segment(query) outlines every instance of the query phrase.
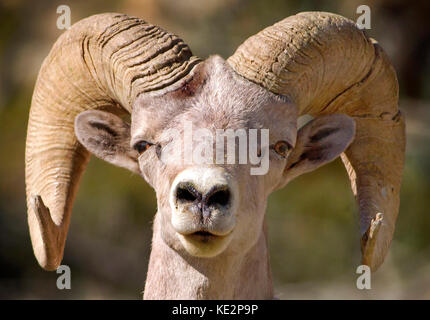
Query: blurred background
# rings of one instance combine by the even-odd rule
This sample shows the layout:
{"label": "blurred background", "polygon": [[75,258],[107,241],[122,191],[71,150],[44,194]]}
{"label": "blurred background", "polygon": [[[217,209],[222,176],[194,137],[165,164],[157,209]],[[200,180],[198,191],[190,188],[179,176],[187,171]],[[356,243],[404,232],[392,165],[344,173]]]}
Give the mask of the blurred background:
{"label": "blurred background", "polygon": [[379,41],[390,57],[398,73],[400,85],[400,106],[406,115],[408,141],[400,213],[393,243],[385,263],[372,278],[372,289],[361,291],[356,288],[356,269],[360,262],[360,254],[357,209],[343,165],[339,159],[314,172],[294,180],[286,188],[271,195],[267,214],[272,267],[276,295],[282,299],[380,298],[430,299],[430,293],[430,98],[430,1],[378,0],[373,1],[267,0],[126,0],[118,1],[102,0],[46,1],[0,0],[0,298],[73,299],[141,299],[144,286],[152,234],[151,222],[156,209],[155,192],[139,177],[93,157],[85,173],[77,196],[63,263],[72,268],[72,290],[60,290],[56,288],[57,273],[42,271],[34,258],[27,228],[24,177],[24,149],[28,116],[33,87],[41,64],[56,39],[63,31],[56,28],[57,7],[64,4],[70,6],[72,23],[91,15],[104,12],[119,12],[137,16],[181,36],[190,46],[195,54],[203,58],[215,52],[226,58],[249,36],[287,16],[303,11],[318,10],[335,12],[357,21],[356,8],[364,3],[371,7],[371,29],[367,33]]}

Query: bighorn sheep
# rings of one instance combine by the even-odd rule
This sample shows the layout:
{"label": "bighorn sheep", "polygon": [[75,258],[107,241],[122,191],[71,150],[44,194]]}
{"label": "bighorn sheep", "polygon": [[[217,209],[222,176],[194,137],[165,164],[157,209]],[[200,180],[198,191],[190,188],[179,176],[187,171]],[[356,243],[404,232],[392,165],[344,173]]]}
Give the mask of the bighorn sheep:
{"label": "bighorn sheep", "polygon": [[[359,207],[363,263],[376,270],[383,261],[392,239],[399,206],[399,196],[405,149],[405,130],[403,117],[398,109],[398,85],[395,72],[383,50],[350,20],[335,14],[320,12],[305,12],[287,18],[247,39],[227,61],[216,55],[203,61],[192,54],[188,46],[179,38],[138,18],[113,13],[96,15],[80,21],[59,37],[40,69],[32,100],[26,145],[26,187],[29,228],[35,257],[44,269],[55,270],[61,263],[74,199],[81,176],[89,159],[90,152],[107,161],[141,175],[156,190],[158,207],[153,226],[153,240],[144,298],[161,299],[273,298],[265,222],[265,211],[268,195],[302,173],[310,171],[342,155]],[[181,162],[182,150],[172,148],[167,156],[176,161],[162,162],[160,158],[169,139],[167,131],[173,128],[180,130],[186,120],[198,128],[217,129],[270,128],[270,168],[266,175],[250,175],[250,164],[230,164],[186,165]],[[297,130],[297,118],[305,113],[315,118],[302,128]],[[118,117],[125,112],[131,113],[131,126]]]}

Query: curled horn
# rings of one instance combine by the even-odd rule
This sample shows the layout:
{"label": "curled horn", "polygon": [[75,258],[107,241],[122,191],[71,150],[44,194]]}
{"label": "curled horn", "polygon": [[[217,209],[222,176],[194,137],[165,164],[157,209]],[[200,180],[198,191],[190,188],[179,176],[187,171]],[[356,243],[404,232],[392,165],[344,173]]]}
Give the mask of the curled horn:
{"label": "curled horn", "polygon": [[393,235],[399,207],[399,197],[405,152],[405,130],[404,119],[398,108],[398,84],[395,72],[386,55],[376,41],[367,37],[363,31],[357,28],[354,22],[338,15],[321,12],[305,12],[285,19],[265,29],[246,40],[227,61],[238,74],[274,93],[286,96],[297,106],[300,114],[308,114],[315,116],[337,113],[343,113],[355,118],[357,127],[355,140],[341,157],[350,177],[352,188],[359,206],[362,258],[362,262],[375,270],[381,265],[388,251]]}
{"label": "curled horn", "polygon": [[200,60],[192,54],[188,46],[179,38],[140,19],[119,14],[110,13],[92,16],[77,23],[69,30],[60,36],[42,65],[33,94],[28,126],[25,157],[26,189],[29,227],[34,253],[40,265],[46,270],[55,270],[61,262],[68,230],[73,202],[81,176],[89,159],[89,154],[78,142],[74,133],[74,119],[81,112],[91,109],[102,109],[120,113],[124,111],[131,112],[134,102],[138,95],[150,92],[167,90],[186,77]]}

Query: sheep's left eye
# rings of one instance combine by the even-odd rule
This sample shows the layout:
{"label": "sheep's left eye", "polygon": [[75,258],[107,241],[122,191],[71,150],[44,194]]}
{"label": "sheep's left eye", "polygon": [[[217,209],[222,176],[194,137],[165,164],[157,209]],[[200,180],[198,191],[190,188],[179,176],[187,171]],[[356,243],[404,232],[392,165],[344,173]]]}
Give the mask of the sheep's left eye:
{"label": "sheep's left eye", "polygon": [[284,157],[286,157],[291,149],[293,147],[286,141],[277,141],[272,147],[275,152]]}
{"label": "sheep's left eye", "polygon": [[146,141],[144,141],[143,140],[138,142],[132,147],[140,154],[141,154],[147,150],[154,144]]}

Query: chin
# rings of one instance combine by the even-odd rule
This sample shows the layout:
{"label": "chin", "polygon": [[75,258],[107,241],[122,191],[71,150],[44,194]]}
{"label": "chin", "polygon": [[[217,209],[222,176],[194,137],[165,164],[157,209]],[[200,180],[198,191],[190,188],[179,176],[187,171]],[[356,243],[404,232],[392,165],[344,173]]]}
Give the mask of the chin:
{"label": "chin", "polygon": [[232,232],[226,235],[220,236],[207,232],[195,232],[195,233],[184,235],[177,233],[177,235],[186,252],[190,255],[196,257],[207,258],[211,258],[216,256],[220,254],[225,251],[229,244],[232,238]]}

